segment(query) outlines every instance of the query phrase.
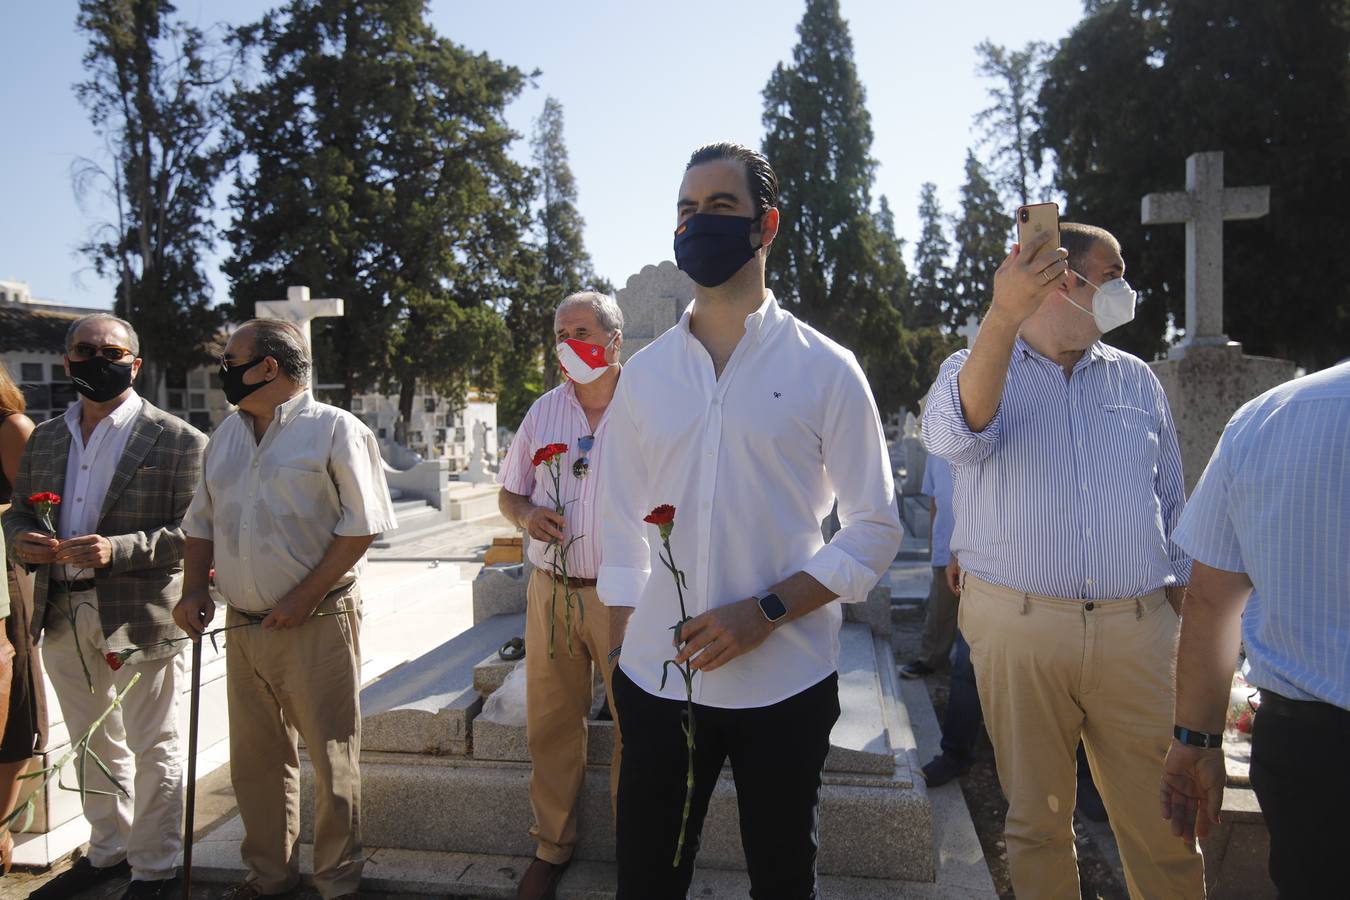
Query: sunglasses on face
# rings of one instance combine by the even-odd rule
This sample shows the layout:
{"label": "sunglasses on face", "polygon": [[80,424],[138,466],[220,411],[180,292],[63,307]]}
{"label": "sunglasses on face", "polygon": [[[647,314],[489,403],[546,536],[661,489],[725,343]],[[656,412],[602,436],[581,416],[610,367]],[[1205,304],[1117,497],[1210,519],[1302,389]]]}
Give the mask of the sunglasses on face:
{"label": "sunglasses on face", "polygon": [[69,348],[67,354],[68,358],[74,361],[86,361],[98,356],[115,363],[120,363],[134,357],[135,353],[131,349],[116,345],[94,345],[89,343],[81,342],[73,345]]}

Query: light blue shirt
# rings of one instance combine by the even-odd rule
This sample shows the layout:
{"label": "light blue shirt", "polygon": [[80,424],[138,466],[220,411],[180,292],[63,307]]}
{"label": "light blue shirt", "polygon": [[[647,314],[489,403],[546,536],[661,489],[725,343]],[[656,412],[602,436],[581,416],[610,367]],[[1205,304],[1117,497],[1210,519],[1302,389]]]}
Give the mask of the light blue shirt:
{"label": "light blue shirt", "polygon": [[1350,710],[1350,362],[1279,386],[1243,406],[1229,421],[1173,538],[1198,561],[1217,569],[1248,574],[1255,588],[1242,622],[1250,682],[1293,699],[1319,700]]}
{"label": "light blue shirt", "polygon": [[970,352],[961,349],[945,362],[930,394],[923,419],[924,442],[929,451],[952,462],[954,525],[952,547],[965,571],[1019,592],[1065,598],[1108,599],[1139,596],[1189,581],[1190,559],[1168,539],[1184,504],[1184,485],[1176,433],[1163,389],[1151,369],[1139,358],[1097,341],[1082,357],[1067,380],[1062,369],[1019,338],[1013,350],[1003,394],[993,421],[979,434],[969,430],[961,410],[958,375]]}
{"label": "light blue shirt", "polygon": [[953,499],[953,484],[950,464],[941,457],[930,455],[927,461],[922,486],[922,493],[932,498],[936,504],[936,513],[933,523],[931,539],[932,555],[932,566],[945,566],[950,562],[950,545],[954,524],[952,505]]}

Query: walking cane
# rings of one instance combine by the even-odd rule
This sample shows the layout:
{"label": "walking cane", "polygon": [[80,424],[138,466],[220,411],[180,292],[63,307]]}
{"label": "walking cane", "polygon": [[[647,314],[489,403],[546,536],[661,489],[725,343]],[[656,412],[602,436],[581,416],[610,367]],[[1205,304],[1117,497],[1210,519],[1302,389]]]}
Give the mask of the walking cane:
{"label": "walking cane", "polygon": [[202,642],[200,638],[192,644],[192,670],[189,727],[187,789],[184,835],[183,872],[183,900],[191,900],[191,878],[194,829],[196,782],[196,766],[202,650]]}

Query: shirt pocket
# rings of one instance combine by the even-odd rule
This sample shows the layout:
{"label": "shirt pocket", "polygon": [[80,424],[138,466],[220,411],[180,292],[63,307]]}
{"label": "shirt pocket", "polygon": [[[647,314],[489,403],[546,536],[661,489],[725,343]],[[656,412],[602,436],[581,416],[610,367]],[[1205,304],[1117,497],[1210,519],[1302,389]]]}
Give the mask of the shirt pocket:
{"label": "shirt pocket", "polygon": [[264,490],[269,508],[275,516],[282,518],[300,518],[326,521],[331,518],[335,489],[326,472],[285,466],[279,466],[270,482],[266,483]]}
{"label": "shirt pocket", "polygon": [[1149,476],[1155,475],[1158,458],[1158,426],[1153,412],[1139,407],[1124,405],[1103,405],[1101,409],[1104,429],[1104,437],[1109,456],[1117,458],[1124,466],[1136,466]]}

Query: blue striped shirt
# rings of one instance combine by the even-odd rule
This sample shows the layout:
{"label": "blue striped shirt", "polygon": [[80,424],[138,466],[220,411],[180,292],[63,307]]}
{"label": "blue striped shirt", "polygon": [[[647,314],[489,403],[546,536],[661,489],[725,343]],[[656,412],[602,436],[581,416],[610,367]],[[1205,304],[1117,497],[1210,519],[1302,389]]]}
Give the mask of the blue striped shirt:
{"label": "blue striped shirt", "polygon": [[1184,505],[1184,485],[1176,433],[1163,389],[1151,369],[1139,358],[1099,342],[1086,351],[1067,380],[1061,367],[1019,339],[1014,348],[1001,401],[993,421],[979,434],[969,430],[961,410],[958,374],[970,352],[961,349],[945,362],[929,395],[923,418],[924,442],[929,451],[952,462],[956,523],[951,546],[964,569],[986,580],[1020,592],[1065,598],[1110,599],[1137,596],[1189,581],[1190,559],[1168,539]]}
{"label": "blue striped shirt", "polygon": [[1250,682],[1296,700],[1319,700],[1350,710],[1350,362],[1276,387],[1245,405],[1231,419],[1193,495],[1173,539],[1201,562],[1216,569],[1247,573],[1255,589],[1242,620]]}

